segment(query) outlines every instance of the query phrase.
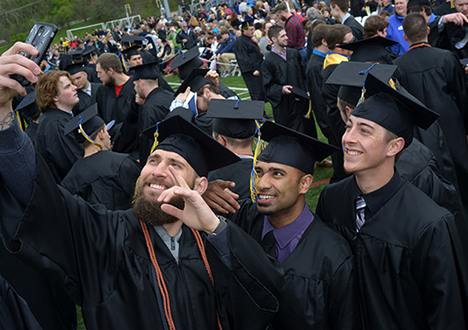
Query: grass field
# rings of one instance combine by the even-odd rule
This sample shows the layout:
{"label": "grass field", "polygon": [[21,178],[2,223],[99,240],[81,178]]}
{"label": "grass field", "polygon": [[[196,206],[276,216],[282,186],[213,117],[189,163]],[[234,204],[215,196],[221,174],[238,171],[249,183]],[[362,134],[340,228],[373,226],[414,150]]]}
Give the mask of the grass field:
{"label": "grass field", "polygon": [[[320,194],[322,190],[328,183],[322,181],[329,179],[333,173],[332,168],[316,168],[314,174],[314,186],[309,191],[306,196],[306,198],[309,208],[314,211]],[[221,81],[229,87],[234,89],[240,95],[242,99],[251,99],[247,91],[242,77],[236,76],[231,77],[221,78]],[[86,329],[81,316],[81,311],[79,307],[77,307],[78,315],[78,329],[82,330]],[[179,79],[175,76],[170,76],[165,78],[174,88],[179,84]],[[319,139],[325,142],[328,142],[321,133],[320,129],[317,126],[317,131],[319,135]],[[271,115],[272,115],[271,105],[267,102],[266,107],[266,112]]]}

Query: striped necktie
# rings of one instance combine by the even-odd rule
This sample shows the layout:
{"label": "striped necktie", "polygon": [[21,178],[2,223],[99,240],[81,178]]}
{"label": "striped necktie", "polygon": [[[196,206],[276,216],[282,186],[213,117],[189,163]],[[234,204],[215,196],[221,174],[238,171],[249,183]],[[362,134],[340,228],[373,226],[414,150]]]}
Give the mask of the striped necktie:
{"label": "striped necktie", "polygon": [[365,213],[366,203],[363,197],[364,196],[359,195],[356,199],[356,223],[357,231],[359,231],[365,222]]}

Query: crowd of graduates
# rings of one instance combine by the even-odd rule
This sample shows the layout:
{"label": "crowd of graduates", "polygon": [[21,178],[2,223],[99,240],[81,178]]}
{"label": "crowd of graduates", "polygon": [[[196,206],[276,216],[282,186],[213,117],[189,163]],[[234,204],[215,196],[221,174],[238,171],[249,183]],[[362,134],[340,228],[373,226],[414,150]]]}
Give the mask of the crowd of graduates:
{"label": "crowd of graduates", "polygon": [[[147,17],[140,22],[106,31],[100,29],[53,45],[39,66],[19,53],[37,54],[31,45],[17,43],[0,57],[0,256],[0,329],[76,329],[76,306],[80,304],[87,329],[468,329],[468,106],[467,97],[468,1],[430,2],[426,0],[364,1],[332,0],[326,2],[238,2],[233,6],[223,3],[193,11],[183,2],[180,15]],[[334,167],[329,185],[321,193],[316,210],[309,209],[305,197],[312,185],[315,167]],[[219,78],[233,73],[233,68],[241,73],[250,97],[242,99]],[[24,88],[11,75],[22,74],[31,84]],[[178,74],[177,88],[165,81],[167,74]],[[271,104],[273,117],[265,113],[265,101]],[[328,142],[319,141],[317,129],[321,130]]]}

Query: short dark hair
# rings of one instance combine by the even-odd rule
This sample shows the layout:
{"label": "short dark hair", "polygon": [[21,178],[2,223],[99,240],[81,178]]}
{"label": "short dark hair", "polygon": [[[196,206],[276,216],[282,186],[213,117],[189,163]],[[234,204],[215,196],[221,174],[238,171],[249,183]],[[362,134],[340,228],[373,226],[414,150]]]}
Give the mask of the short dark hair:
{"label": "short dark hair", "polygon": [[270,27],[268,31],[268,39],[269,37],[272,41],[272,38],[278,38],[279,34],[283,29],[284,31],[284,26],[276,25],[274,25]]}
{"label": "short dark hair", "polygon": [[340,24],[336,24],[328,27],[327,32],[326,30],[325,38],[328,48],[331,50],[335,49],[335,48],[338,44],[342,44],[344,41],[345,36],[349,33],[352,33],[352,30],[347,26]]}
{"label": "short dark hair", "polygon": [[328,27],[328,26],[324,21],[320,20],[316,20],[311,26],[310,30],[312,31],[312,44],[314,48],[319,46],[322,45],[322,41],[325,37]]}
{"label": "short dark hair", "polygon": [[[104,129],[106,125],[104,123],[100,128],[88,136],[94,141],[95,141],[97,136],[100,131],[104,130]],[[81,143],[81,144],[83,148],[84,149],[92,145],[92,143],[85,139],[85,141]]]}
{"label": "short dark hair", "polygon": [[421,41],[427,38],[427,25],[426,20],[422,14],[418,13],[412,13],[407,15],[403,21],[403,29],[409,41],[413,43]]}
{"label": "short dark hair", "polygon": [[420,13],[423,9],[427,16],[431,16],[432,12],[432,8],[430,6],[424,5],[412,5],[412,6],[407,8],[407,14],[409,14],[415,12]]}
{"label": "short dark hair", "polygon": [[105,53],[100,55],[95,64],[99,64],[102,69],[107,72],[111,67],[115,72],[119,73],[123,73],[123,70],[122,65],[119,59],[116,54],[110,53]]}
{"label": "short dark hair", "polygon": [[342,11],[346,13],[348,12],[349,8],[349,4],[348,0],[330,0],[329,2],[331,9],[336,3],[340,9]]}
{"label": "short dark hair", "polygon": [[365,22],[363,29],[363,34],[364,38],[368,38],[376,35],[378,31],[379,31],[383,32],[389,25],[388,21],[380,16],[376,15],[371,15]]}

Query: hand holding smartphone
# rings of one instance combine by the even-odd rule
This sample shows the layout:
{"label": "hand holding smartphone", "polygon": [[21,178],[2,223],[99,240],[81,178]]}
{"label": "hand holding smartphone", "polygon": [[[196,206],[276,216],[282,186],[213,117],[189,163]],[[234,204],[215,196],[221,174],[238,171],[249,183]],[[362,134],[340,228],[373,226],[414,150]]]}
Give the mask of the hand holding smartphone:
{"label": "hand holding smartphone", "polygon": [[[20,54],[33,61],[38,65],[40,65],[40,63],[45,56],[47,51],[51,44],[53,39],[57,33],[58,29],[55,25],[46,23],[36,23],[31,30],[25,42],[25,43],[30,44],[33,46],[39,51],[39,55],[35,56],[31,56],[29,53],[21,52]],[[16,80],[23,86],[27,86],[31,83],[27,79],[20,75],[15,74],[10,77]]]}

